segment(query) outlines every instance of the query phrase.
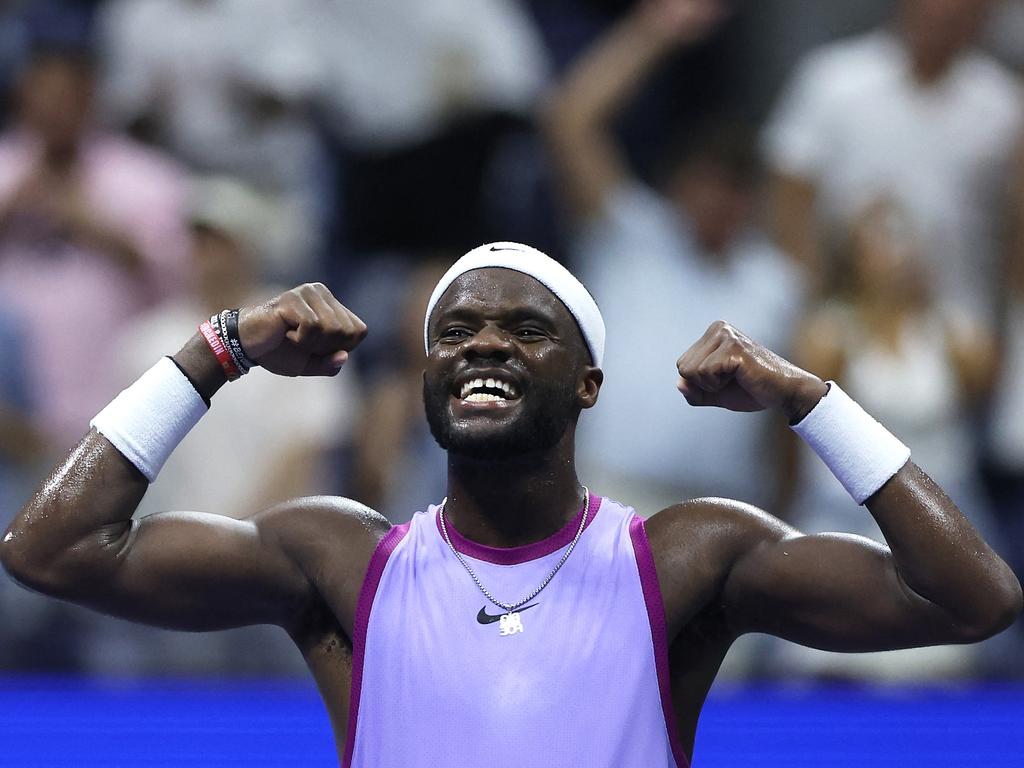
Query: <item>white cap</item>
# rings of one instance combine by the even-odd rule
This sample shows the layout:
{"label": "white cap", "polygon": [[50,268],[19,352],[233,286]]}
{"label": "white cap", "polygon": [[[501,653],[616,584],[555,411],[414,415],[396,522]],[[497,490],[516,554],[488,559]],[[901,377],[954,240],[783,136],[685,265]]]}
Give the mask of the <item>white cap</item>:
{"label": "white cap", "polygon": [[597,304],[584,285],[563,266],[542,252],[529,246],[512,242],[496,242],[482,245],[470,251],[453,264],[440,280],[434,290],[427,305],[424,323],[424,349],[429,352],[429,322],[435,306],[443,294],[459,276],[473,270],[487,268],[503,268],[517,271],[532,277],[548,288],[566,307],[575,319],[590,352],[594,366],[601,367],[605,343],[605,325]]}

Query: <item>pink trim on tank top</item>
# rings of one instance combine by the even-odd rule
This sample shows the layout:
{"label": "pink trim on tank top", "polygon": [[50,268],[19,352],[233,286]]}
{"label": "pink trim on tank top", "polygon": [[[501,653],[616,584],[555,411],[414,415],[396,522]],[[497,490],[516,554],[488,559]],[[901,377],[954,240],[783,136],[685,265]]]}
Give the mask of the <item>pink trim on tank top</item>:
{"label": "pink trim on tank top", "polygon": [[643,519],[637,515],[629,522],[629,533],[633,546],[651,630],[661,702],[672,752],[678,768],[689,768],[689,764],[678,735],[677,721],[672,700],[669,668],[668,639],[664,607],[653,556],[647,536]]}
{"label": "pink trim on tank top", "polygon": [[[452,545],[460,553],[478,560],[500,565],[515,565],[542,558],[568,545],[574,538],[581,522],[584,510],[582,503],[579,512],[561,529],[550,537],[534,543],[518,547],[506,548],[491,547],[474,542],[461,535],[446,517],[446,525]],[[591,493],[588,514],[584,530],[590,526],[597,514],[602,502],[601,497]],[[439,535],[443,536],[439,515],[435,511],[434,516]]]}
{"label": "pink trim on tank top", "polygon": [[366,636],[370,614],[376,593],[386,565],[393,551],[409,531],[412,522],[397,526],[393,526],[378,544],[371,557],[358,599],[355,617],[353,636],[352,671],[346,746],[341,768],[349,768],[352,759],[361,691],[362,676],[366,645]]}

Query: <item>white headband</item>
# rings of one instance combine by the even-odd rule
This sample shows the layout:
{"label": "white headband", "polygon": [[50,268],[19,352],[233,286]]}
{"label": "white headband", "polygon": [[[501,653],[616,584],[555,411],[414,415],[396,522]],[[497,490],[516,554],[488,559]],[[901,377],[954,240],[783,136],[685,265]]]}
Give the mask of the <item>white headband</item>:
{"label": "white headband", "polygon": [[605,325],[596,302],[581,282],[559,263],[535,248],[514,242],[497,242],[483,245],[470,251],[453,264],[440,280],[434,290],[427,306],[424,323],[424,349],[429,352],[429,322],[435,306],[443,294],[458,277],[469,271],[485,268],[503,268],[517,271],[532,277],[548,288],[566,307],[575,318],[590,352],[594,366],[601,367],[605,343]]}

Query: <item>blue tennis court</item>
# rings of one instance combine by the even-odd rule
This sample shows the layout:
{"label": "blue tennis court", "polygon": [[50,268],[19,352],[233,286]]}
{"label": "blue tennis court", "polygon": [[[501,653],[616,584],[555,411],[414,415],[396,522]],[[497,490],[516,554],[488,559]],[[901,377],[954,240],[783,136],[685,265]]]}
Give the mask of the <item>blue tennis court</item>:
{"label": "blue tennis court", "polygon": [[[296,682],[253,682],[214,684],[202,682],[105,683],[19,678],[0,680],[0,766],[47,768],[58,766],[337,766],[326,715],[311,684]],[[751,767],[934,766],[1024,766],[1024,687],[997,686],[961,688],[869,689],[833,688],[719,687],[705,708],[694,762],[697,768]]]}

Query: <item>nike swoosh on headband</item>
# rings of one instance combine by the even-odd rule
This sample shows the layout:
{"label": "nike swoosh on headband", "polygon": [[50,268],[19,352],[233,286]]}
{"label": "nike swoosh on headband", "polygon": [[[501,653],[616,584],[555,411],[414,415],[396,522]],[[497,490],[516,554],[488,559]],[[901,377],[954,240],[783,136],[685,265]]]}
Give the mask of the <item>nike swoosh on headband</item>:
{"label": "nike swoosh on headband", "polygon": [[[491,624],[500,620],[502,616],[507,615],[507,613],[504,613],[492,616],[486,612],[486,607],[482,607],[476,617],[478,622],[483,625]],[[537,603],[525,606],[517,610],[518,613],[534,607],[540,605]]]}

